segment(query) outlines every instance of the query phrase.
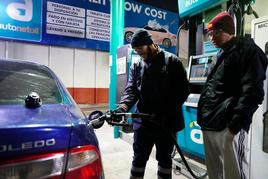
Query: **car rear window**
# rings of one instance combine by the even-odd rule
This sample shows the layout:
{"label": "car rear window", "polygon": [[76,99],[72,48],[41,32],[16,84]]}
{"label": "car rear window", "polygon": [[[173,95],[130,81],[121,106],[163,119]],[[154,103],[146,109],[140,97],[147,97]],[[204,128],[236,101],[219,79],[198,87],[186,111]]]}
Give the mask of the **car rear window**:
{"label": "car rear window", "polygon": [[34,92],[38,93],[41,98],[43,104],[54,104],[62,102],[62,98],[59,90],[55,81],[49,72],[42,68],[19,68],[17,67],[13,69],[9,67],[1,67],[0,72],[0,105],[7,104],[25,104],[25,99],[29,93]]}

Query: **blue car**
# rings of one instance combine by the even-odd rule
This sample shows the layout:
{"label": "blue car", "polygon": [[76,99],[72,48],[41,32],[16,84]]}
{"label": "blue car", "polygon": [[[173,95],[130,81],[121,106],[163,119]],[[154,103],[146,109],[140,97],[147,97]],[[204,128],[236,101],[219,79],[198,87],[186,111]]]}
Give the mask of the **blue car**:
{"label": "blue car", "polygon": [[80,110],[66,89],[53,72],[48,67],[29,62],[10,60],[0,60],[0,179],[28,179],[47,178],[56,179],[60,178],[73,179],[103,179],[103,168],[97,139],[93,129],[85,115]]}

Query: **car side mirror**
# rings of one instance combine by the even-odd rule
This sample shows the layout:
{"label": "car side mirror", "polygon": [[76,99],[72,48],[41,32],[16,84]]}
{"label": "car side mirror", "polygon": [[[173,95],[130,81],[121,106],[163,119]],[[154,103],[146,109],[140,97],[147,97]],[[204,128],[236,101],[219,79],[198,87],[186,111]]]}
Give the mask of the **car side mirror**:
{"label": "car side mirror", "polygon": [[104,120],[100,120],[100,118],[103,114],[103,112],[99,111],[95,111],[91,112],[88,116],[88,120],[90,121],[90,123],[94,129],[97,129],[103,126],[105,121]]}

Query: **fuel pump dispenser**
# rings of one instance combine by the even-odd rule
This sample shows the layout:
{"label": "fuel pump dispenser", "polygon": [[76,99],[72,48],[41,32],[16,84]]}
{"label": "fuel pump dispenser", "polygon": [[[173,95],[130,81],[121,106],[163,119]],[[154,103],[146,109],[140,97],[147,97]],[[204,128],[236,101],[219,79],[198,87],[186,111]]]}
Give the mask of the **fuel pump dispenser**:
{"label": "fuel pump dispenser", "polygon": [[[250,151],[250,179],[261,178],[267,178],[268,174],[267,166],[268,160],[268,93],[268,87],[267,83],[268,73],[266,70],[266,79],[264,83],[264,87],[265,95],[263,103],[259,106],[258,110],[254,114],[250,131],[250,137],[249,141],[250,145],[249,147]],[[252,20],[252,37],[257,45],[268,55],[268,16],[267,16]]]}
{"label": "fuel pump dispenser", "polygon": [[[187,43],[188,47],[186,47],[187,55],[186,60],[188,61],[187,74],[188,79],[190,84],[190,94],[187,99],[182,108],[185,122],[185,129],[177,133],[177,142],[182,150],[190,159],[194,159],[195,161],[191,160],[187,161],[192,169],[193,169],[195,173],[205,173],[204,161],[204,152],[203,139],[202,132],[200,127],[197,123],[197,106],[201,92],[202,90],[208,74],[213,66],[216,60],[216,52],[218,51],[208,40],[206,44],[203,37],[204,33],[204,29],[203,18],[202,14],[197,14],[196,16],[184,17],[184,23],[179,27],[177,35],[177,39],[186,38],[181,35],[188,35]],[[188,175],[188,172],[184,170],[185,167],[181,160],[180,156],[175,155],[173,162],[175,166],[179,168],[182,174]],[[181,53],[178,52],[185,46],[185,43],[178,40],[177,45],[177,54],[181,59]],[[196,7],[193,7],[194,10]],[[184,10],[183,8],[180,9]]]}
{"label": "fuel pump dispenser", "polygon": [[195,56],[190,57],[189,65],[187,73],[190,85],[191,92],[183,106],[183,111],[186,127],[185,125],[185,129],[177,134],[178,142],[184,151],[189,152],[187,153],[193,154],[203,159],[204,159],[204,155],[203,140],[202,133],[200,128],[196,121],[197,105],[200,95],[201,91],[206,80],[208,74],[210,70],[213,66],[215,62],[215,54],[215,53]]}
{"label": "fuel pump dispenser", "polygon": [[[196,159],[202,163],[204,162],[204,152],[203,139],[202,132],[200,127],[197,123],[197,106],[202,89],[206,80],[208,74],[212,68],[216,61],[216,53],[211,53],[207,54],[194,56],[190,56],[188,69],[187,74],[190,85],[191,92],[184,104],[182,110],[183,108],[183,112],[185,123],[185,129],[177,133],[177,142],[182,150],[187,154],[189,154],[190,158]],[[194,171],[196,173],[204,173],[206,170],[195,163],[188,162],[190,166]],[[173,162],[176,166],[180,168],[182,172],[186,175],[189,173],[181,169],[185,168],[182,163],[179,155],[178,158],[174,157]]]}
{"label": "fuel pump dispenser", "polygon": [[[125,88],[127,84],[129,75],[130,68],[133,63],[135,63],[140,60],[140,57],[134,53],[134,52],[129,44],[121,46],[116,50],[116,104],[118,104]],[[131,133],[133,132],[132,125],[127,125],[129,126],[116,127],[115,130],[115,136],[125,137],[124,136],[124,134],[127,133]],[[132,110],[130,110],[131,112],[133,111],[135,107],[134,106]],[[129,121],[130,123],[132,122],[130,121]]]}

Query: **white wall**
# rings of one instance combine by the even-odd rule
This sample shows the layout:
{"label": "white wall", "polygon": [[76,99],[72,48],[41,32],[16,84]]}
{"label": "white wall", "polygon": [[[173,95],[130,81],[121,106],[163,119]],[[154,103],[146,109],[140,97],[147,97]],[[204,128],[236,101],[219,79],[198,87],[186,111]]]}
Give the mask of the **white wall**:
{"label": "white wall", "polygon": [[74,87],[96,87],[96,63],[96,53],[95,51],[91,51],[79,49],[75,49],[75,55],[74,82]]}
{"label": "white wall", "polygon": [[108,53],[104,52],[97,51],[96,54],[96,87],[101,88],[109,88],[109,55]]}
{"label": "white wall", "polygon": [[0,58],[5,58],[5,57],[6,53],[5,55],[6,49],[6,45],[4,41],[0,41]]}
{"label": "white wall", "polygon": [[74,49],[65,48],[59,47],[51,47],[50,50],[50,60],[49,67],[56,73],[58,77],[62,80],[66,87],[73,87],[74,81],[74,57]]}
{"label": "white wall", "polygon": [[7,58],[18,59],[25,60],[29,61],[34,62],[48,66],[49,53],[49,47],[47,46],[36,45],[30,44],[24,44],[16,42],[6,42],[7,50],[7,52],[6,52],[8,56]]}
{"label": "white wall", "polygon": [[[94,91],[95,88],[109,88],[109,53],[107,52],[98,51],[86,49],[79,49],[60,47],[42,45],[25,43],[4,41],[0,41],[0,58],[4,58],[17,59],[34,62],[45,65],[49,67],[54,71],[64,84],[69,89],[81,88],[89,90]],[[94,99],[99,97],[89,97]],[[93,93],[89,95],[97,95]]]}

